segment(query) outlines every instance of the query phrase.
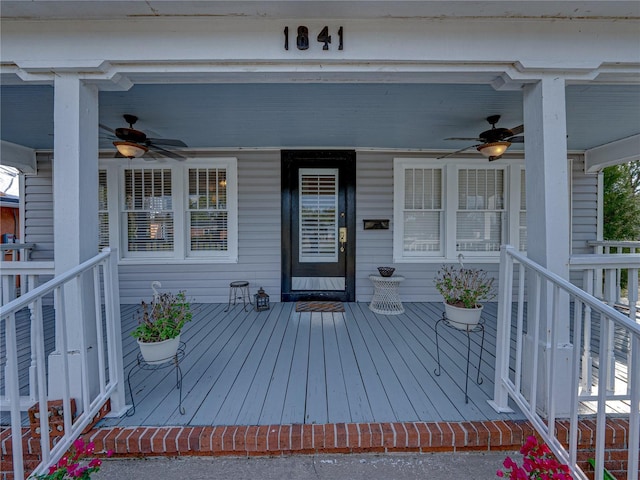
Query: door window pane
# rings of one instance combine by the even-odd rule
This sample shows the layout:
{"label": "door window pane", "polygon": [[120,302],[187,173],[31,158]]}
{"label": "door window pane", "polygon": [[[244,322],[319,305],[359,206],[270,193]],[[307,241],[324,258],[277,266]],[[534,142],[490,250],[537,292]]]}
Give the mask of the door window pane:
{"label": "door window pane", "polygon": [[337,236],[338,232],[337,212],[338,208],[338,169],[299,169],[299,262],[336,262],[338,258]]}

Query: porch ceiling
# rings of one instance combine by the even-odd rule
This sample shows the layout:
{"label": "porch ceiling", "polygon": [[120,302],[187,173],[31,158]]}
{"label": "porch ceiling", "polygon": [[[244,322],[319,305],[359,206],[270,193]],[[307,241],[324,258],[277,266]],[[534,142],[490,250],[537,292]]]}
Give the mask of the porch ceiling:
{"label": "porch ceiling", "polygon": [[[446,137],[474,137],[489,127],[484,118],[492,114],[502,114],[499,126],[510,127],[523,123],[521,91],[496,91],[490,85],[470,84],[407,83],[245,83],[177,84],[139,84],[124,92],[100,92],[100,122],[113,128],[125,126],[121,114],[131,113],[140,117],[136,127],[154,137],[179,138],[192,148],[272,147],[277,148],[316,147],[380,148],[455,150],[474,143],[470,141],[449,141]],[[567,129],[569,150],[581,151],[640,133],[640,85],[569,85],[567,89]],[[0,91],[1,124],[0,139],[36,149],[53,149],[53,88],[45,85],[4,85]],[[108,138],[100,138],[100,148],[113,149]],[[521,149],[522,145],[515,144],[511,150]]]}

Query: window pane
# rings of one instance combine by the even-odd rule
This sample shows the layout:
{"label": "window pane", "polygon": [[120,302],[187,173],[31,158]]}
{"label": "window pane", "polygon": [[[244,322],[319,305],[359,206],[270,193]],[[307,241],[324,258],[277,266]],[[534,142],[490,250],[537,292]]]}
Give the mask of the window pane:
{"label": "window pane", "polygon": [[521,185],[520,204],[519,227],[519,251],[527,251],[527,231],[526,208],[526,192],[525,171],[521,169],[520,187]]}
{"label": "window pane", "polygon": [[190,168],[188,174],[188,213],[190,251],[228,251],[228,226],[226,170],[222,168]]}
{"label": "window pane", "polygon": [[504,173],[502,170],[460,169],[458,175],[458,206],[459,210],[500,210],[504,209]]}
{"label": "window pane", "polygon": [[138,168],[125,170],[124,200],[127,226],[127,247],[129,252],[169,252],[173,250],[174,240],[174,215],[172,210],[172,194],[171,169]]}
{"label": "window pane", "polygon": [[98,224],[99,231],[98,246],[100,251],[104,248],[109,246],[109,224],[108,203],[107,172],[104,170],[99,170],[98,185],[98,192],[99,226]]}
{"label": "window pane", "polygon": [[128,251],[133,252],[166,251],[173,250],[173,212],[131,212],[127,214],[128,238]]}
{"label": "window pane", "polygon": [[457,251],[478,252],[491,252],[498,251],[503,240],[504,183],[504,171],[500,169],[460,169],[458,175],[458,211],[456,215],[456,233]]}
{"label": "window pane", "polygon": [[475,212],[467,211],[465,212],[458,212],[456,225],[457,231],[457,251],[469,251],[488,252],[499,251],[502,240],[502,212]]}
{"label": "window pane", "polygon": [[337,170],[329,169],[316,170],[310,169],[300,169],[299,188],[300,188],[299,199],[300,210],[299,217],[299,262],[308,262],[336,261],[338,256],[337,233],[338,226],[337,222],[338,180]]}
{"label": "window pane", "polygon": [[425,169],[415,168],[415,169],[405,169],[405,209],[440,209],[442,204],[442,178],[440,169]]}
{"label": "window pane", "polygon": [[527,227],[526,212],[520,212],[519,221],[520,221],[519,232],[519,251],[527,251]]}
{"label": "window pane", "polygon": [[228,247],[227,242],[227,212],[218,212],[192,211],[190,214],[190,229],[191,251],[205,251],[209,250],[222,251],[226,251]]}
{"label": "window pane", "polygon": [[440,233],[440,224],[441,212],[427,212],[413,211],[411,212],[405,212],[404,225],[403,251],[408,252],[439,252],[441,246]]}
{"label": "window pane", "polygon": [[442,170],[427,168],[406,168],[405,173],[405,198],[403,216],[403,253],[422,252],[439,253],[441,249]]}

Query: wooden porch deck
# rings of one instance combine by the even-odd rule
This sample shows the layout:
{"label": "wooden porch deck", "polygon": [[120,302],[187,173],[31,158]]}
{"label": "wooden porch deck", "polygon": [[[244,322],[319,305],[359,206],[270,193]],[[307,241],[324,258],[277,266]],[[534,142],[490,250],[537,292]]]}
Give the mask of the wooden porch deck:
{"label": "wooden porch deck", "polygon": [[[102,426],[325,424],[330,423],[431,421],[467,421],[525,419],[521,413],[497,414],[486,402],[492,397],[495,358],[496,304],[487,304],[483,314],[486,332],[481,369],[482,384],[475,384],[481,335],[472,333],[471,362],[468,387],[469,403],[465,405],[466,334],[447,328],[440,328],[440,354],[442,373],[436,377],[435,323],[442,316],[442,305],[435,303],[405,303],[405,314],[390,316],[373,314],[366,303],[345,303],[345,313],[297,313],[294,303],[276,303],[266,312],[245,312],[239,305],[226,314],[222,304],[194,304],[194,319],[183,330],[182,339],[186,345],[185,355],[180,364],[183,375],[183,415],[179,413],[175,371],[171,367],[152,371],[135,369],[130,379],[137,409],[132,416],[102,420]],[[135,326],[133,315],[136,305],[122,305],[125,376],[136,364],[138,346],[129,333]]]}

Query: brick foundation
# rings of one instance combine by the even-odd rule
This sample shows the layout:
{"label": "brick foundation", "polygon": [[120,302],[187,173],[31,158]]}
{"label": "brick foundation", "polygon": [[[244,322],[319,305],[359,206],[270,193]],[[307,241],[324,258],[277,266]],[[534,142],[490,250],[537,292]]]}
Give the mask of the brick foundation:
{"label": "brick foundation", "polygon": [[[175,456],[197,455],[206,456],[271,456],[324,453],[444,452],[467,451],[518,451],[526,438],[536,432],[527,421],[486,421],[481,422],[416,422],[302,425],[236,426],[128,427],[96,428],[84,435],[85,440],[94,442],[98,453],[114,450],[114,457]],[[626,478],[628,420],[611,419],[607,421],[605,467],[618,478]],[[594,456],[595,422],[584,419],[579,426],[579,462],[585,472],[591,471],[586,459]],[[25,470],[33,469],[40,461],[39,439],[31,437],[29,429],[24,429],[22,439],[25,456]],[[8,429],[0,433],[3,480],[13,480],[11,458],[12,444]],[[568,423],[557,422],[558,439],[566,444],[569,436]]]}

